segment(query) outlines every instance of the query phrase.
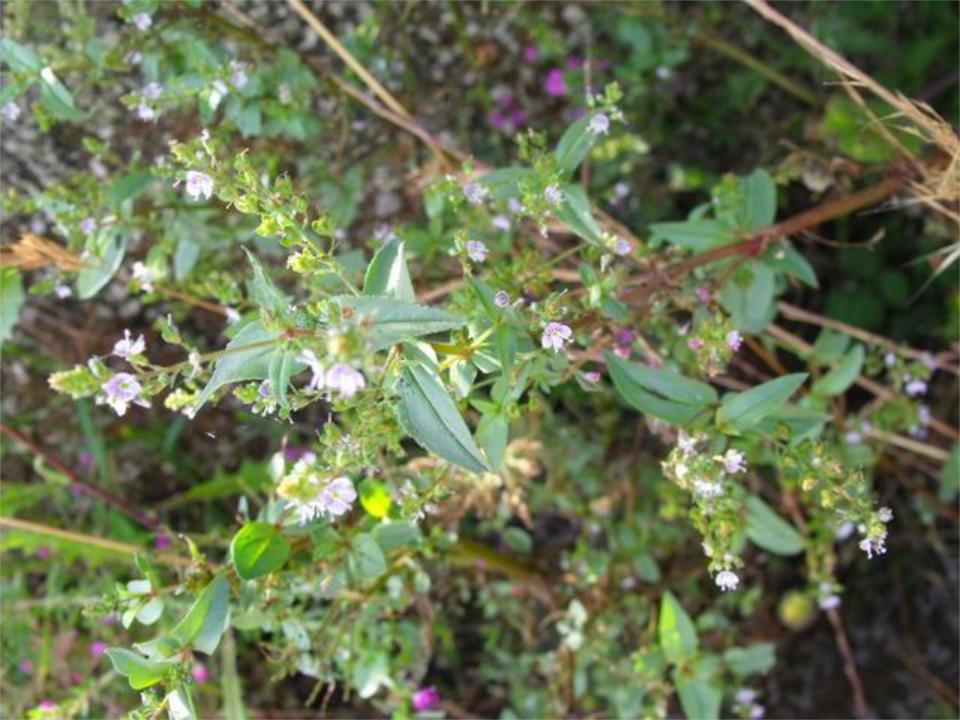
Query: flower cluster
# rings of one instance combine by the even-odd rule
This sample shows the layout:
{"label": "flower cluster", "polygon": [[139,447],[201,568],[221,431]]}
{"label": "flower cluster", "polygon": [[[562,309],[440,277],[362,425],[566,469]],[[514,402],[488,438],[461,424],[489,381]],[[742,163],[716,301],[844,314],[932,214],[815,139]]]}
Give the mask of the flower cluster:
{"label": "flower cluster", "polygon": [[345,476],[331,476],[322,474],[317,468],[317,457],[312,453],[306,453],[281,480],[277,487],[278,495],[287,500],[295,511],[300,522],[304,524],[320,517],[333,519],[348,513],[357,497],[357,492],[351,480]]}

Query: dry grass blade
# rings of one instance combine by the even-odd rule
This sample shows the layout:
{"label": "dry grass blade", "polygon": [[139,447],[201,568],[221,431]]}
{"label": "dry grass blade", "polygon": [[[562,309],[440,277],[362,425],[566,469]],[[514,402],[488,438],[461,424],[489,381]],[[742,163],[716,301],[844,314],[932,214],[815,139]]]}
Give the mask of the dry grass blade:
{"label": "dry grass blade", "polygon": [[65,271],[79,271],[88,267],[81,259],[67,250],[62,246],[54,242],[33,234],[25,234],[14,244],[0,248],[0,266],[10,266],[28,270],[38,269],[53,266]]}

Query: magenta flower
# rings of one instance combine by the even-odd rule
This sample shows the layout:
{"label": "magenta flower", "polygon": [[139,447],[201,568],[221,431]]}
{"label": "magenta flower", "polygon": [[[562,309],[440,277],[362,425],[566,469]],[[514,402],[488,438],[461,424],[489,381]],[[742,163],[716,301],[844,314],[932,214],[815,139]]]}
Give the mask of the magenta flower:
{"label": "magenta flower", "polygon": [[507,118],[499,108],[494,108],[488,115],[488,120],[492,126],[499,130],[505,129],[507,122]]}
{"label": "magenta flower", "polygon": [[527,118],[527,113],[522,109],[516,108],[511,110],[509,116],[510,122],[517,128],[518,128],[526,124]]}
{"label": "magenta flower", "polygon": [[23,673],[27,675],[32,674],[34,667],[32,660],[26,659],[21,661],[18,665],[18,669]]}
{"label": "magenta flower", "polygon": [[90,647],[90,652],[91,658],[95,661],[97,661],[104,655],[108,645],[102,641],[94,641]]}
{"label": "magenta flower", "polygon": [[583,64],[583,59],[579,57],[573,56],[575,57],[568,58],[566,62],[567,68],[571,70],[576,70],[580,68]]}
{"label": "magenta flower", "polygon": [[154,545],[156,549],[160,550],[168,548],[172,544],[169,536],[165,534],[156,534],[154,537]]}
{"label": "magenta flower", "polygon": [[46,560],[50,558],[51,552],[49,548],[45,547],[39,547],[35,553],[36,557],[42,560]]}
{"label": "magenta flower", "polygon": [[195,682],[199,684],[206,683],[210,677],[209,671],[205,665],[198,663],[194,665],[192,672],[192,676]]}
{"label": "magenta flower", "polygon": [[53,711],[57,709],[57,704],[51,700],[48,699],[41,701],[37,707],[37,709],[43,712],[49,712]]}
{"label": "magenta flower", "polygon": [[523,55],[525,61],[532,64],[537,61],[538,57],[538,50],[536,46],[532,45],[529,45],[524,48]]}
{"label": "magenta flower", "polygon": [[416,691],[413,696],[412,701],[413,709],[417,712],[422,712],[431,710],[439,705],[440,699],[439,693],[435,686],[429,686]]}
{"label": "magenta flower", "polygon": [[544,87],[547,94],[553,97],[559,97],[567,94],[567,90],[566,80],[563,72],[560,68],[553,68],[548,72]]}

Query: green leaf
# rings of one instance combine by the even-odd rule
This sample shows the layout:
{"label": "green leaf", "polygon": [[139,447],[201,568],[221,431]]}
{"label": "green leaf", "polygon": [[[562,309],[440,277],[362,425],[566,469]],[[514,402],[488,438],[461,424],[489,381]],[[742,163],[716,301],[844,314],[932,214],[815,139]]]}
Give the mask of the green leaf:
{"label": "green leaf", "polygon": [[400,396],[399,419],[408,433],[426,450],[471,472],[485,472],[489,469],[460,413],[449,394],[436,376],[420,365],[410,365],[404,369],[399,387]]}
{"label": "green leaf", "polygon": [[813,347],[812,354],[815,359],[823,364],[829,364],[841,357],[850,345],[852,339],[848,335],[825,327],[818,335]]}
{"label": "green leaf", "polygon": [[[245,326],[227,346],[226,350],[233,350],[218,359],[213,374],[196,401],[195,409],[199,410],[220,387],[230,383],[253,380],[261,380],[268,377],[271,356],[276,350],[275,344],[263,344],[280,339],[280,332],[266,330],[260,322],[256,321]],[[240,350],[247,346],[252,346],[247,350]]]}
{"label": "green leaf", "polygon": [[589,201],[581,185],[564,185],[562,192],[565,200],[554,213],[569,229],[583,239],[595,245],[601,245],[603,241],[603,232],[593,215]]}
{"label": "green leaf", "polygon": [[229,619],[229,587],[223,575],[218,575],[207,585],[188,612],[170,634],[184,646],[192,646],[195,650],[210,655],[215,651],[221,637],[227,626]]}
{"label": "green leaf", "polygon": [[130,687],[136,690],[140,690],[154,685],[164,680],[169,670],[176,666],[176,661],[158,661],[150,660],[124,648],[115,647],[107,649],[105,653],[108,657],[117,673],[127,678]]}
{"label": "green leaf", "polygon": [[43,59],[32,49],[7,38],[2,38],[0,42],[0,58],[8,64],[13,71],[25,73],[39,73],[43,66]]}
{"label": "green leaf", "polygon": [[740,267],[722,288],[719,299],[724,308],[730,313],[733,323],[737,328],[756,335],[763,331],[774,317],[776,311],[775,302],[775,272],[763,262],[752,260]]}
{"label": "green leaf", "polygon": [[519,183],[525,178],[530,175],[532,171],[526,168],[514,167],[507,167],[495,170],[482,176],[479,181],[484,187],[488,188],[493,199],[500,201],[505,201],[519,196]]}
{"label": "green leaf", "polygon": [[784,242],[773,245],[764,257],[764,262],[779,273],[786,273],[794,276],[803,283],[812,288],[818,288],[819,286],[815,271],[807,259],[789,243]]}
{"label": "green leaf", "polygon": [[174,275],[177,280],[181,280],[185,279],[193,268],[200,254],[200,246],[188,237],[184,235],[178,238],[174,255]]}
{"label": "green leaf", "polygon": [[98,245],[105,247],[105,250],[100,258],[91,260],[96,266],[79,271],[77,278],[77,294],[80,299],[88,299],[94,296],[112,279],[122,263],[127,244],[127,239],[125,235],[121,235],[113,228],[105,228],[99,231],[101,235],[97,241]]}
{"label": "green leaf", "polygon": [[683,711],[689,720],[715,720],[719,717],[722,695],[715,685],[705,678],[699,677],[690,678],[678,671],[674,673],[674,681]]}
{"label": "green leaf", "polygon": [[764,643],[751,644],[746,647],[736,647],[728,648],[724,653],[724,661],[730,671],[739,676],[745,676],[753,674],[763,674],[771,670],[776,661],[775,646],[771,643]]}
{"label": "green leaf", "polygon": [[749,175],[739,179],[738,184],[744,199],[744,229],[754,231],[770,225],[775,221],[777,197],[776,185],[770,175],[765,169],[758,169]]}
{"label": "green leaf", "polygon": [[222,717],[232,720],[247,720],[247,715],[243,701],[243,693],[241,681],[237,671],[236,656],[236,647],[232,631],[226,631],[221,648],[221,691],[223,707]]}
{"label": "green leaf", "polygon": [[746,500],[745,505],[747,512],[746,534],[753,543],[770,552],[778,555],[789,556],[801,553],[805,546],[804,538],[798,533],[792,525],[783,519],[759,497],[751,495]]}
{"label": "green leaf", "polygon": [[279,289],[269,276],[260,262],[250,251],[244,248],[246,254],[253,271],[253,278],[248,283],[248,290],[252,300],[259,306],[276,316],[286,315],[290,304],[288,296]]}
{"label": "green leaf", "polygon": [[196,720],[197,716],[196,710],[188,686],[184,685],[180,685],[170,692],[166,699],[169,718],[171,720]]}
{"label": "green leaf", "polygon": [[945,502],[951,502],[960,490],[960,443],[955,443],[952,448],[951,452],[940,473],[940,485],[938,493],[941,499]]}
{"label": "green leaf", "polygon": [[721,406],[717,412],[717,424],[728,425],[738,431],[746,430],[781,408],[808,377],[806,373],[795,373],[775,379],[740,393],[730,393],[724,396]]}
{"label": "green leaf", "polygon": [[478,442],[489,461],[491,468],[495,471],[499,471],[502,465],[503,459],[509,436],[509,424],[507,419],[503,414],[483,415],[478,425],[476,434]]}
{"label": "green leaf", "polygon": [[336,296],[333,300],[339,304],[345,316],[368,326],[368,335],[374,350],[380,350],[407,339],[446,331],[463,326],[466,322],[459,317],[438,309],[395,298],[379,297]]}
{"label": "green leaf", "polygon": [[369,296],[379,296],[392,297],[413,302],[415,298],[414,291],[404,255],[404,242],[396,238],[384,244],[376,253],[368,266],[364,281],[363,294]]}
{"label": "green leaf", "polygon": [[40,96],[40,103],[55,116],[62,119],[76,122],[85,119],[85,114],[77,109],[72,95],[52,71],[50,67],[44,67],[40,72],[41,87]]}
{"label": "green leaf", "polygon": [[576,169],[583,161],[591,149],[596,143],[599,137],[597,133],[591,132],[589,128],[590,119],[589,115],[581,118],[572,123],[566,130],[558,143],[555,153],[559,170],[565,177],[570,177]]}
{"label": "green leaf", "polygon": [[2,267],[0,271],[0,343],[9,340],[18,318],[19,312],[25,298],[20,271],[12,267]]}
{"label": "green leaf", "polygon": [[114,207],[119,208],[125,201],[133,199],[146,190],[153,182],[155,178],[149,170],[136,170],[126,174],[114,181],[106,191],[106,198]]}
{"label": "green leaf", "polygon": [[372,535],[365,533],[360,533],[353,538],[348,559],[348,564],[351,574],[359,581],[375,579],[384,573],[387,567],[385,556],[381,548]]}
{"label": "green leaf", "polygon": [[691,619],[677,599],[671,592],[667,591],[663,595],[661,603],[658,627],[659,643],[667,660],[673,663],[677,663],[693,654],[697,650],[698,642],[696,630]]}
{"label": "green leaf", "polygon": [[278,528],[271,524],[263,522],[252,522],[247,524],[236,533],[231,543],[231,557],[238,576],[246,581],[267,575],[280,569],[289,557],[290,551],[290,544]]}
{"label": "green leaf", "polygon": [[380,523],[372,531],[374,537],[384,552],[391,552],[401,547],[416,545],[421,539],[421,534],[417,527],[408,522],[400,521]]}
{"label": "green leaf", "polygon": [[835,396],[843,393],[850,388],[859,376],[865,359],[865,352],[862,345],[857,344],[849,351],[837,365],[813,384],[811,391],[817,395]]}
{"label": "green leaf", "polygon": [[716,220],[696,220],[698,221],[658,223],[649,226],[653,240],[663,240],[688,249],[697,254],[732,243],[735,239],[733,230],[726,224]]}
{"label": "green leaf", "polygon": [[628,404],[642,412],[674,424],[683,424],[691,420],[708,406],[717,402],[717,394],[710,385],[691,379],[667,369],[655,369],[632,363],[606,351],[605,355],[610,375],[619,394]]}

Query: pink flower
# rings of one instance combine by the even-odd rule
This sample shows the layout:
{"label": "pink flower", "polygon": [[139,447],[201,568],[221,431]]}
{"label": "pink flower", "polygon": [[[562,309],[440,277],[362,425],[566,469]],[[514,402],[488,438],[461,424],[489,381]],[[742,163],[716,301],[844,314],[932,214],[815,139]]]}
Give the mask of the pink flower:
{"label": "pink flower", "polygon": [[210,675],[209,671],[205,665],[198,663],[193,666],[192,675],[195,682],[199,684],[206,683],[209,679]]}
{"label": "pink flower", "polygon": [[701,286],[696,289],[696,295],[699,300],[703,303],[708,304],[711,300],[711,293],[709,289]]}
{"label": "pink flower", "polygon": [[727,345],[733,352],[738,352],[743,342],[742,334],[735,329],[727,334],[725,340]]}
{"label": "pink flower", "polygon": [[524,48],[523,55],[525,61],[532,64],[538,59],[538,50],[536,46],[532,45],[529,45]]}
{"label": "pink flower", "polygon": [[553,68],[548,72],[544,87],[547,94],[553,97],[559,97],[567,94],[567,88],[564,74],[560,68]]}
{"label": "pink flower", "polygon": [[555,322],[549,322],[544,329],[541,341],[543,349],[553,349],[555,353],[563,349],[565,343],[569,341],[572,337],[572,332],[571,328],[561,323]]}
{"label": "pink flower", "polygon": [[97,661],[104,655],[108,645],[102,641],[94,641],[90,647],[90,654],[93,660]]}
{"label": "pink flower", "polygon": [[566,64],[568,69],[572,70],[576,70],[580,68],[583,64],[583,59],[578,57],[572,57],[567,59]]}
{"label": "pink flower", "polygon": [[428,711],[436,707],[440,701],[440,696],[435,686],[429,686],[416,691],[413,696],[412,701],[413,709],[417,712],[421,712]]}
{"label": "pink flower", "polygon": [[597,384],[601,381],[601,373],[597,371],[592,371],[585,373],[584,377],[591,383]]}
{"label": "pink flower", "polygon": [[28,675],[32,673],[34,668],[33,662],[29,659],[25,659],[18,664],[18,669],[23,673]]}
{"label": "pink flower", "polygon": [[35,554],[38,559],[44,560],[49,559],[51,555],[50,549],[46,547],[41,547],[36,550]]}
{"label": "pink flower", "polygon": [[488,115],[488,120],[492,126],[499,130],[503,130],[506,126],[508,120],[500,109],[493,109]]}
{"label": "pink flower", "polygon": [[705,343],[702,339],[698,338],[691,338],[687,343],[688,347],[692,350],[697,351],[703,348]]}
{"label": "pink flower", "polygon": [[524,110],[517,108],[510,111],[509,118],[511,123],[518,128],[524,125],[527,120],[527,115]]}
{"label": "pink flower", "polygon": [[40,702],[36,709],[45,712],[49,712],[53,711],[57,709],[57,704],[51,700],[46,699]]}

